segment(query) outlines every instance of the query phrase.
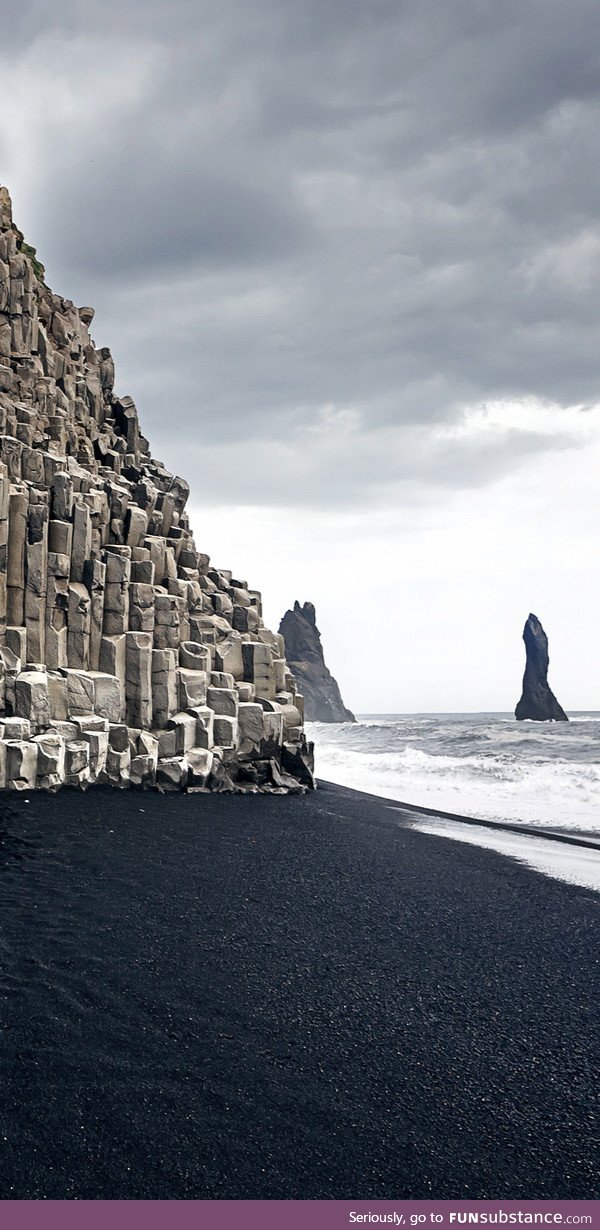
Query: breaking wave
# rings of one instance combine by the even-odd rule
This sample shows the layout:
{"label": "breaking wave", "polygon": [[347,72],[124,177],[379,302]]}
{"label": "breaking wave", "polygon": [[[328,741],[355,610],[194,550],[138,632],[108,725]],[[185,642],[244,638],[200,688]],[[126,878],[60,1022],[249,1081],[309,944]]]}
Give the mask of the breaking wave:
{"label": "breaking wave", "polygon": [[577,714],[571,724],[518,723],[506,715],[372,715],[356,724],[334,726],[312,722],[308,730],[315,742],[316,768],[320,778],[386,798],[470,816],[558,829],[600,833],[600,752],[598,728],[600,714]]}

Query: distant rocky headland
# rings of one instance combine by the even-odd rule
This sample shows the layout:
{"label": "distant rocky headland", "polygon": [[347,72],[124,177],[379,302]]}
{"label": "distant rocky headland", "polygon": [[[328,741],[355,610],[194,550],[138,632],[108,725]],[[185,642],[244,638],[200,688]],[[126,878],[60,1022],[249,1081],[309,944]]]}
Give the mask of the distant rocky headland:
{"label": "distant rocky headland", "polygon": [[84,787],[94,782],[169,790],[298,791],[314,784],[312,750],[303,733],[303,699],[285,659],[283,636],[264,627],[260,594],[228,571],[216,569],[196,547],[185,508],[189,485],[152,457],[132,398],[114,393],[114,364],[108,348],[96,348],[89,332],[94,313],[54,294],[46,285],[44,268],[13,222],[9,191],[0,187],[0,787],[14,789]]}
{"label": "distant rocky headland", "polygon": [[284,638],[286,658],[304,698],[306,720],[335,723],[356,721],[354,714],[344,706],[338,685],[325,664],[320,633],[316,625],[316,614],[314,605],[306,601],[302,607],[296,600],[293,610],[288,610],[281,621],[279,631]]}
{"label": "distant rocky headland", "polygon": [[569,720],[550,688],[547,680],[549,663],[548,639],[540,621],[534,614],[530,613],[526,622],[523,633],[526,651],[526,665],[524,674],[522,695],[515,709],[516,720],[557,721],[565,721]]}

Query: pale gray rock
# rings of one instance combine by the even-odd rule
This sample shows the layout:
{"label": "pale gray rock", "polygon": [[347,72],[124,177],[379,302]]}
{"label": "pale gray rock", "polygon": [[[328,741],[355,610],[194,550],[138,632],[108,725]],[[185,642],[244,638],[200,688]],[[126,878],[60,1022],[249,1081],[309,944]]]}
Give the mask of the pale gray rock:
{"label": "pale gray rock", "polygon": [[123,723],[109,724],[109,747],[118,752],[124,752],[130,747],[129,736],[129,731],[127,726]]}
{"label": "pale gray rock", "polygon": [[127,723],[131,726],[150,729],[152,725],[152,638],[150,634],[142,632],[127,632],[126,637],[126,684],[125,688]]}
{"label": "pale gray rock", "polygon": [[231,674],[235,680],[245,679],[244,670],[243,648],[240,635],[231,630],[215,645],[214,661],[216,669]]}
{"label": "pale gray rock", "polygon": [[91,616],[91,601],[89,592],[83,583],[71,582],[68,589],[67,638],[68,661],[73,668],[88,671],[90,667],[90,638]]}
{"label": "pale gray rock", "polygon": [[89,670],[99,671],[103,624],[106,566],[98,559],[87,560],[84,566],[84,582],[90,596],[89,664]]}
{"label": "pale gray rock", "polygon": [[110,722],[116,724],[122,722],[125,716],[125,706],[124,689],[121,679],[115,675],[99,672],[91,672],[94,688],[94,712]]}
{"label": "pale gray rock", "polygon": [[224,687],[216,687],[210,686],[207,690],[206,700],[209,708],[212,709],[215,715],[236,718],[238,714],[239,700],[237,692],[232,689],[228,689]]}
{"label": "pale gray rock", "polygon": [[73,512],[73,483],[69,474],[64,472],[59,472],[54,475],[52,486],[52,515],[55,520],[59,521],[70,522]]}
{"label": "pale gray rock", "polygon": [[70,718],[77,716],[93,713],[95,697],[94,680],[90,674],[80,670],[68,668],[62,671],[67,683],[67,704],[68,714]]}
{"label": "pale gray rock", "polygon": [[210,664],[211,660],[209,651],[206,646],[189,641],[181,643],[179,647],[179,663],[180,667],[187,669],[202,671],[207,674],[210,673]]}
{"label": "pale gray rock", "polygon": [[26,629],[23,627],[7,627],[5,631],[5,640],[7,648],[23,663],[27,661],[26,652]]}
{"label": "pale gray rock", "polygon": [[207,706],[200,706],[193,710],[196,722],[196,729],[195,746],[207,750],[213,749],[214,743],[214,712]]}
{"label": "pale gray rock", "polygon": [[124,633],[112,636],[102,636],[100,647],[99,668],[101,672],[113,675],[118,679],[124,690],[126,677],[126,638]]}
{"label": "pale gray rock", "polygon": [[39,731],[47,728],[51,719],[48,685],[48,678],[46,672],[25,671],[16,678],[15,693],[16,713],[18,717],[28,719],[33,730]]}
{"label": "pale gray rock", "polygon": [[281,752],[283,740],[283,719],[281,711],[273,712],[263,711],[261,753],[261,757],[268,759],[281,756]]}
{"label": "pale gray rock", "polygon": [[8,192],[0,187],[0,733],[0,780],[10,788],[56,789],[62,783],[84,789],[95,780],[121,787],[206,790],[283,789],[282,742],[300,747],[303,738],[301,697],[295,696],[280,636],[263,627],[261,596],[226,569],[215,569],[195,545],[186,509],[190,486],[152,457],[132,398],[115,393],[114,363],[108,347],[97,350],[89,333],[94,311],[57,296],[44,283],[42,266],[13,223]]}
{"label": "pale gray rock", "polygon": [[49,704],[51,717],[51,721],[57,721],[64,722],[68,721],[69,712],[68,701],[68,686],[66,678],[59,671],[49,670],[47,674]]}
{"label": "pale gray rock", "polygon": [[142,788],[152,788],[156,785],[157,773],[157,758],[147,754],[138,754],[131,759],[130,772],[130,784],[135,787]]}
{"label": "pale gray rock", "polygon": [[25,552],[27,533],[27,519],[29,500],[27,489],[12,486],[10,490],[9,515],[10,528],[8,541],[7,564],[7,601],[6,622],[13,626],[24,626],[25,622],[24,594],[25,588]]}
{"label": "pale gray rock", "polygon": [[188,768],[188,789],[198,788],[202,789],[207,787],[212,770],[214,757],[212,752],[208,750],[195,748],[188,752],[186,757]]}
{"label": "pale gray rock", "polygon": [[284,734],[284,739],[289,740],[292,736],[292,732],[302,731],[302,720],[301,715],[296,706],[288,703],[281,706],[281,713],[283,722]]}
{"label": "pale gray rock", "polygon": [[215,744],[222,748],[234,748],[236,745],[238,729],[238,722],[237,718],[215,715],[213,726]]}
{"label": "pale gray rock", "polygon": [[[194,714],[181,712],[176,714],[168,720],[167,731],[174,732],[175,736],[175,743],[174,754],[182,755],[196,745],[196,738],[197,720]],[[159,747],[162,742],[159,738]]]}
{"label": "pale gray rock", "polygon": [[273,666],[274,657],[272,647],[262,642],[245,642],[242,647],[244,672],[243,678],[247,682],[253,683],[257,693],[266,698],[271,699],[275,697],[275,674]]}
{"label": "pale gray rock", "polygon": [[0,690],[3,700],[4,713],[9,715],[14,714],[16,699],[15,695],[16,680],[21,671],[22,664],[20,659],[6,646],[0,646]]}
{"label": "pale gray rock", "polygon": [[129,744],[122,750],[116,750],[109,745],[105,771],[100,780],[120,788],[128,788],[130,784],[130,774],[131,756]]}
{"label": "pale gray rock", "polygon": [[153,633],[155,620],[154,609],[154,590],[152,585],[132,582],[129,588],[130,599],[129,604],[129,630]]}
{"label": "pale gray rock", "polygon": [[237,691],[237,684],[232,674],[222,671],[213,671],[210,672],[210,685],[216,688],[233,689],[235,686]]}
{"label": "pale gray rock", "polygon": [[36,785],[37,769],[38,745],[34,740],[29,739],[25,741],[6,742],[6,788],[20,791],[34,789]]}
{"label": "pale gray rock", "polygon": [[70,577],[73,582],[83,582],[85,562],[90,558],[91,551],[92,531],[90,512],[86,504],[79,502],[75,504],[73,515],[73,530]]}
{"label": "pale gray rock", "polygon": [[137,747],[138,753],[149,757],[156,762],[158,758],[158,740],[151,732],[145,731],[141,731],[137,741]]}
{"label": "pale gray rock", "polygon": [[82,740],[88,744],[89,750],[89,775],[91,781],[96,781],[105,771],[109,746],[109,737],[108,730],[88,730],[82,730]]}
{"label": "pale gray rock", "polygon": [[31,724],[29,719],[25,717],[13,716],[7,716],[3,719],[4,731],[4,739],[14,741],[25,741],[30,739],[32,735]]}
{"label": "pale gray rock", "polygon": [[176,725],[168,729],[164,729],[157,732],[158,746],[158,757],[159,761],[172,758],[176,755],[178,736]]}
{"label": "pale gray rock", "polygon": [[36,735],[33,740],[37,745],[38,749],[37,758],[37,784],[39,788],[54,791],[64,784],[65,776],[65,738],[48,728],[44,733]]}
{"label": "pale gray rock", "polygon": [[69,562],[66,573],[59,574],[69,576],[70,566],[70,561],[72,549],[72,536],[73,532],[71,524],[60,520],[49,520],[48,541],[49,552],[58,556],[62,556],[67,558]]}
{"label": "pale gray rock", "polygon": [[158,728],[164,727],[170,718],[178,709],[178,684],[176,670],[176,651],[171,649],[154,649],[152,655],[152,678],[153,718],[154,726]]}
{"label": "pale gray rock", "polygon": [[89,744],[83,740],[66,743],[65,752],[65,783],[71,786],[78,787],[88,783],[90,779],[90,751]]}
{"label": "pale gray rock", "polygon": [[253,756],[257,759],[260,754],[263,735],[263,710],[261,705],[253,703],[241,702],[238,707],[239,739],[239,750],[240,756]]}
{"label": "pale gray rock", "polygon": [[156,783],[160,790],[167,791],[183,790],[187,787],[188,777],[188,763],[185,756],[177,756],[173,758],[158,760]]}
{"label": "pale gray rock", "polygon": [[183,668],[178,668],[176,672],[179,704],[180,709],[202,706],[207,702],[207,677],[205,672],[197,670],[190,670]]}
{"label": "pale gray rock", "polygon": [[125,522],[125,540],[127,544],[133,547],[137,547],[144,541],[148,519],[146,513],[140,508],[130,505]]}
{"label": "pale gray rock", "polygon": [[49,731],[61,736],[65,742],[71,742],[77,739],[79,732],[77,726],[72,722],[57,720],[51,720],[49,728]]}

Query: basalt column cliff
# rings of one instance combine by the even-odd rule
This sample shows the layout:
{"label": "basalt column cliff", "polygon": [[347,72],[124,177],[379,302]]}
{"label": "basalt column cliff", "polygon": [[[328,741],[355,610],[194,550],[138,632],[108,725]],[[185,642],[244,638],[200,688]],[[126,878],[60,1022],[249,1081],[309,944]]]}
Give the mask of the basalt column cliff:
{"label": "basalt column cliff", "polygon": [[20,789],[84,786],[92,782],[179,789],[270,790],[312,787],[312,750],[303,733],[303,703],[284,659],[283,638],[263,627],[260,595],[228,572],[215,569],[194,544],[185,509],[189,485],[151,457],[132,399],[115,395],[113,362],[108,348],[96,349],[88,331],[94,312],[58,297],[45,286],[43,268],[12,222],[10,196],[0,187],[0,787]]}

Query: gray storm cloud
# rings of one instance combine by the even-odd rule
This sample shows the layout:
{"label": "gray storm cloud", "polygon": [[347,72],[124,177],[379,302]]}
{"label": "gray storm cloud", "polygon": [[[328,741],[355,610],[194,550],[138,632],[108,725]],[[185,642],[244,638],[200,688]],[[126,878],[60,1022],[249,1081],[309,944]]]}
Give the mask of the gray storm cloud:
{"label": "gray storm cloud", "polygon": [[[565,447],[563,431],[499,434],[473,464],[473,444],[457,437],[442,458],[439,446],[427,448],[415,432],[459,422],[465,407],[492,399],[531,397],[569,407],[597,401],[600,234],[597,222],[600,163],[593,155],[600,116],[595,53],[600,37],[600,8],[583,0],[509,0],[501,5],[453,0],[449,4],[334,0],[297,4],[280,0],[126,3],[30,3],[8,15],[0,57],[7,101],[0,119],[2,178],[13,190],[16,218],[40,252],[55,290],[96,306],[95,340],[113,347],[120,391],[133,393],[155,452],[166,452],[209,499],[206,460],[238,441],[244,499],[267,503],[375,501],[378,485],[421,484],[488,482],[537,450]],[[304,481],[289,483],[295,466]],[[268,450],[279,462],[269,470]]]}

